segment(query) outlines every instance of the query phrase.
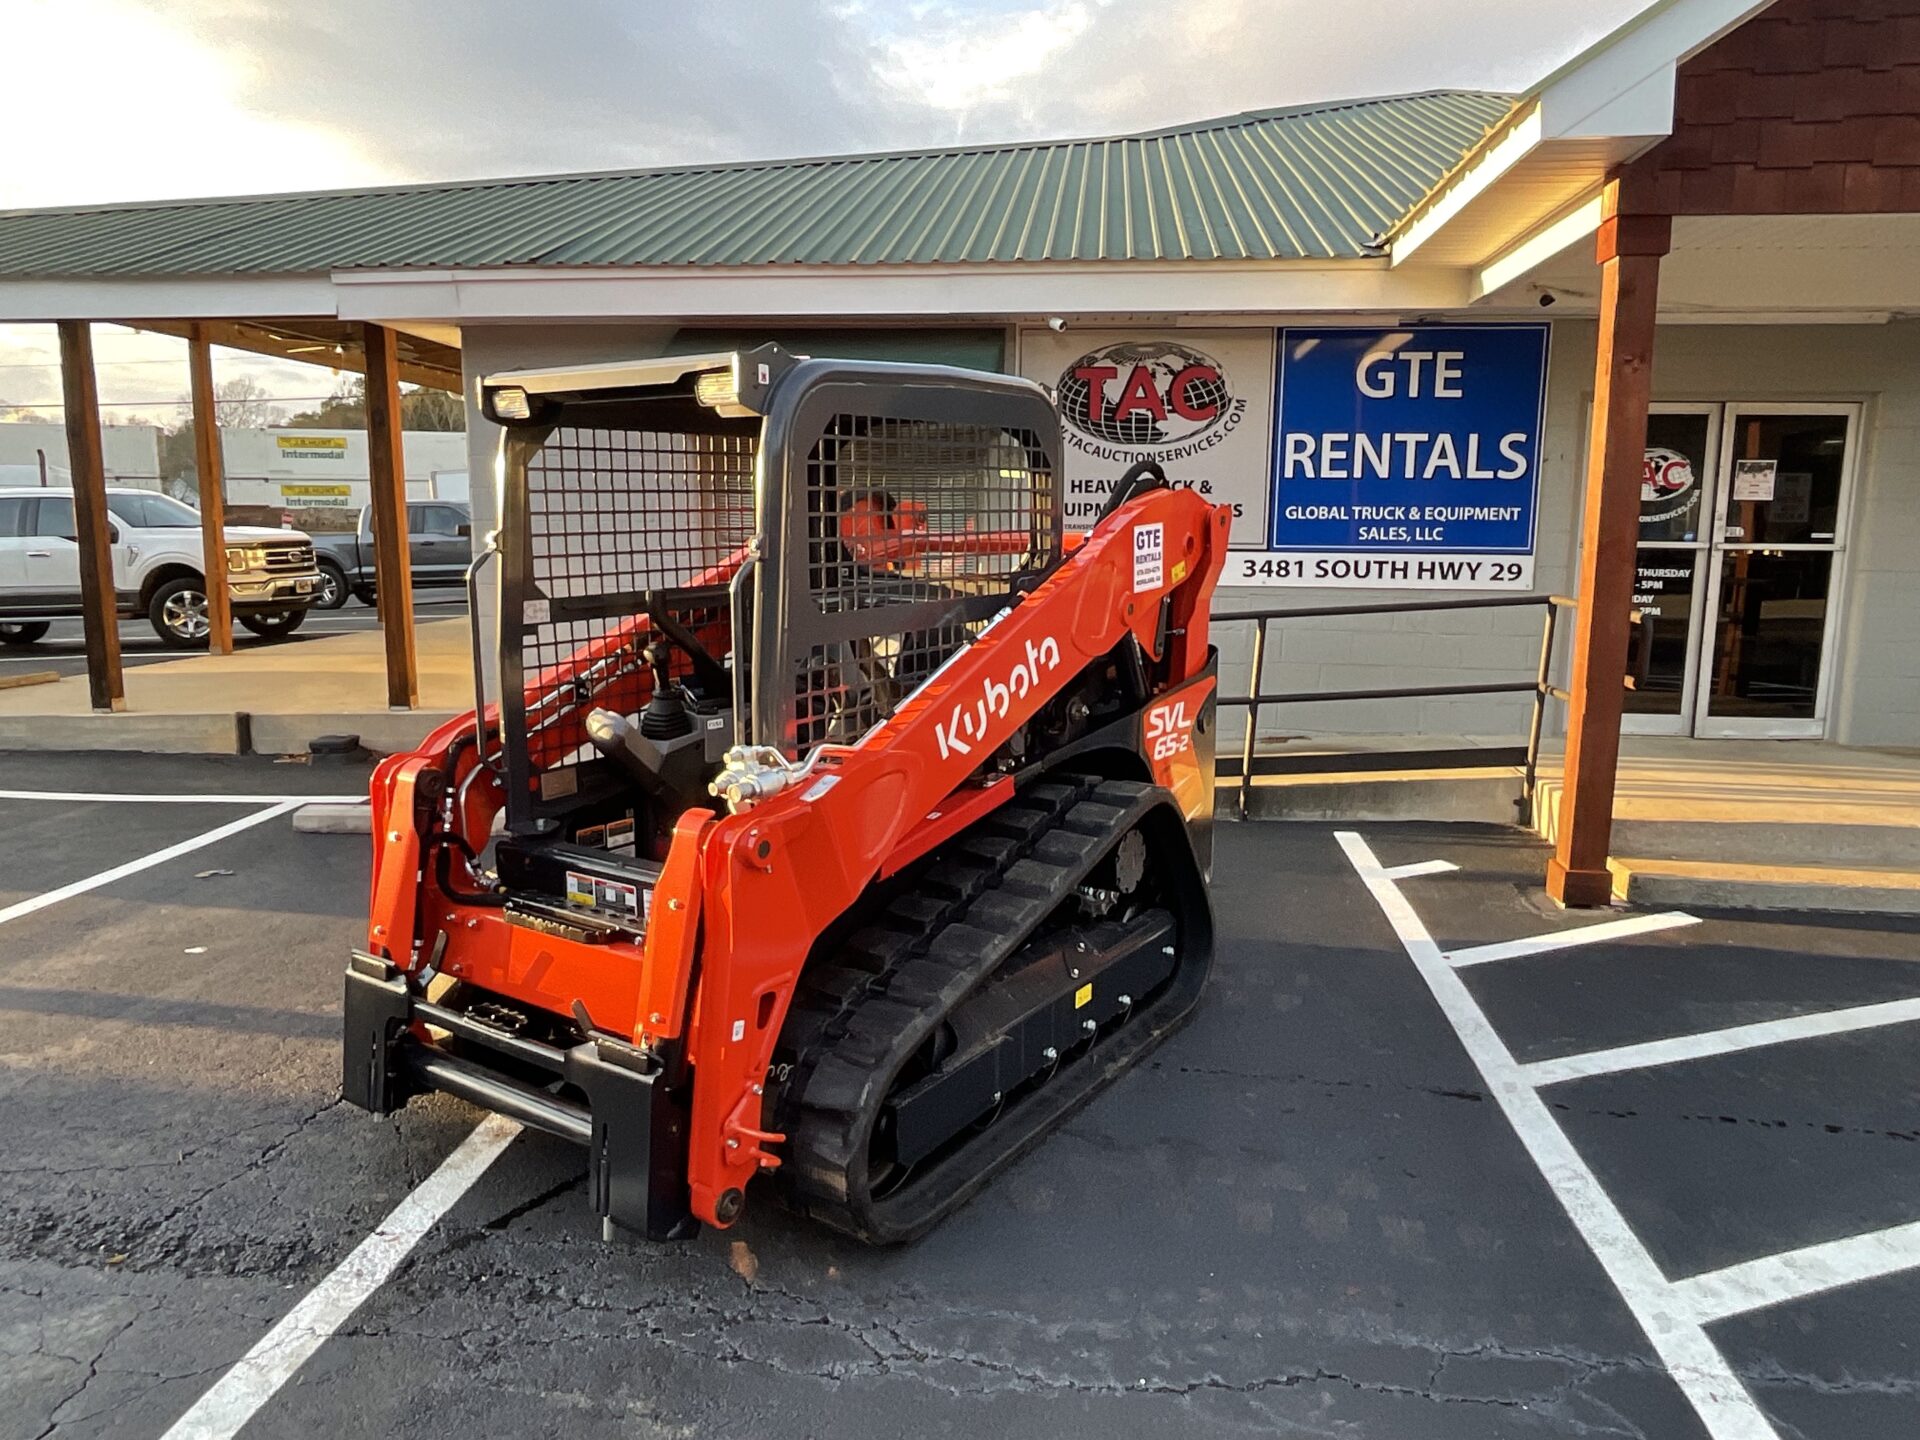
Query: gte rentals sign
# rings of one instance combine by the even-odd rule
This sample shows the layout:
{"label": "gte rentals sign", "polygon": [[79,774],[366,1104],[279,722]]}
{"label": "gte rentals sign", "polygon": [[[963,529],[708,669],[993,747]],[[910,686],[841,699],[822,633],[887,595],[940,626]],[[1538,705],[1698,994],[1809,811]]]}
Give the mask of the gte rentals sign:
{"label": "gte rentals sign", "polygon": [[1232,556],[1223,583],[1410,588],[1529,588],[1532,584],[1548,326],[1531,324],[1407,327],[1390,330],[1290,329],[1280,332],[1267,554]]}

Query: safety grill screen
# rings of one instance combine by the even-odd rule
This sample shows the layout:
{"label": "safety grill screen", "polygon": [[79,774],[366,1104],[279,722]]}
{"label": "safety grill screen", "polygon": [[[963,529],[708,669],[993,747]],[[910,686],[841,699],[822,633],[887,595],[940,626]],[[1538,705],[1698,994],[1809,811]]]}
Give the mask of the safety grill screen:
{"label": "safety grill screen", "polygon": [[796,496],[805,544],[804,601],[796,608],[788,652],[791,692],[783,738],[796,753],[824,741],[851,744],[888,715],[1013,597],[1016,581],[1055,562],[1061,543],[1056,475],[1038,434],[995,425],[841,413],[831,417],[805,457],[803,494]]}
{"label": "safety grill screen", "polygon": [[[597,707],[636,717],[652,694],[652,676],[642,652],[660,636],[646,610],[645,595],[656,591],[662,609],[693,632],[714,656],[724,658],[733,647],[724,592],[754,532],[754,474],[758,426],[749,424],[725,433],[557,425],[523,460],[520,483],[508,483],[506,566],[503,575],[503,685],[508,763],[515,819],[568,810],[593,789],[619,783],[585,736],[584,718]],[[682,678],[692,670],[684,654],[674,648],[669,670]]]}
{"label": "safety grill screen", "polygon": [[572,428],[559,426],[527,467],[530,579],[546,597],[598,596],[711,583],[752,536],[755,439],[751,436]]}

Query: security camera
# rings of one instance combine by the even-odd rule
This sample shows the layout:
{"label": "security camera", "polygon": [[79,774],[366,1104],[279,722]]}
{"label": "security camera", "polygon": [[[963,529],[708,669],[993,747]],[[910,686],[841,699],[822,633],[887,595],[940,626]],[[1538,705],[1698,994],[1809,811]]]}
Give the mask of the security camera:
{"label": "security camera", "polygon": [[1551,307],[1557,303],[1558,296],[1552,291],[1543,290],[1538,297],[1538,303],[1540,307],[1545,308]]}
{"label": "security camera", "polygon": [[1067,328],[1065,318],[1058,316],[1047,317],[1046,323],[1049,329],[1057,333],[1062,332]]}

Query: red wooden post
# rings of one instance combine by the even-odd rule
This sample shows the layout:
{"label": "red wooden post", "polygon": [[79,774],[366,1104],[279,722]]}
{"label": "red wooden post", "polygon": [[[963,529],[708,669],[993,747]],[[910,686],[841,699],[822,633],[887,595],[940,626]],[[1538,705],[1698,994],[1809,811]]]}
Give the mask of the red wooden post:
{"label": "red wooden post", "polygon": [[379,611],[384,634],[389,707],[409,710],[419,704],[397,355],[395,332],[381,325],[362,325],[365,354],[366,412],[369,447],[369,469]]}
{"label": "red wooden post", "polygon": [[59,324],[65,424],[67,430],[91,706],[96,711],[117,711],[126,708],[110,538],[111,518],[106,505],[100,415],[89,323],[62,320]]}
{"label": "red wooden post", "polygon": [[194,323],[189,332],[189,364],[196,467],[209,627],[209,651],[229,655],[233,648],[230,594],[228,587],[224,530],[224,489],[223,460],[211,368],[210,347],[203,324]]}
{"label": "red wooden post", "polygon": [[1581,545],[1579,599],[1570,685],[1569,726],[1556,848],[1546,876],[1551,898],[1572,907],[1608,904],[1613,888],[1607,864],[1629,649],[1640,491],[1647,426],[1660,257],[1670,249],[1670,216],[1619,214],[1620,181],[1608,183],[1597,244],[1601,289],[1593,411]]}

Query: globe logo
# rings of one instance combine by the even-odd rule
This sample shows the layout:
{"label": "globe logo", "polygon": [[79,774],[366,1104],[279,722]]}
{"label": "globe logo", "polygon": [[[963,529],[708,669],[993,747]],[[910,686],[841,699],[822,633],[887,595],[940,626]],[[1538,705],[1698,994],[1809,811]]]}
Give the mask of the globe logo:
{"label": "globe logo", "polygon": [[1691,461],[1685,454],[1666,447],[1650,447],[1643,452],[1640,523],[1644,526],[1668,523],[1689,515],[1699,503],[1696,474]]}
{"label": "globe logo", "polygon": [[1233,400],[1220,364],[1198,350],[1172,342],[1119,342],[1088,353],[1065,367],[1057,386],[1057,405],[1063,421],[1084,434],[1112,444],[1139,447],[1175,445],[1205,433],[1230,414]]}
{"label": "globe logo", "polygon": [[1643,459],[1643,475],[1641,496],[1643,501],[1657,501],[1681,494],[1693,487],[1696,478],[1690,459],[1682,453],[1663,447],[1654,447],[1645,451]]}

